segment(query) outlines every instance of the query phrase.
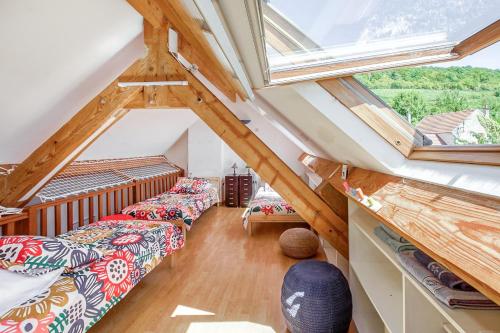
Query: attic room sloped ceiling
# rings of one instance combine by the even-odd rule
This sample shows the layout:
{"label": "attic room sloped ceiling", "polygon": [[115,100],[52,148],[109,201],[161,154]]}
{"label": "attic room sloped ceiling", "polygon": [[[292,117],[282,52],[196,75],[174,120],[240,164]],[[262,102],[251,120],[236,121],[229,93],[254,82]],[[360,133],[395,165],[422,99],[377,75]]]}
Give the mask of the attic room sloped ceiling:
{"label": "attic room sloped ceiling", "polygon": [[144,53],[142,38],[142,17],[123,0],[74,0],[70,1],[58,0],[36,1],[20,0],[18,1],[3,1],[1,5],[2,19],[0,23],[0,41],[3,46],[0,55],[0,87],[2,94],[0,101],[3,128],[0,132],[0,163],[19,163],[67,121],[90,100]]}

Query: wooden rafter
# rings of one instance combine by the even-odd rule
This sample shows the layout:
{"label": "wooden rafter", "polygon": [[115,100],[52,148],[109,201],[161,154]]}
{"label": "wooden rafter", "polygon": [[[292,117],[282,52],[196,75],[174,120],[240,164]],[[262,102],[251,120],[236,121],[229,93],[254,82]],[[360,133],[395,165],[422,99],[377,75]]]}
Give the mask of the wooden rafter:
{"label": "wooden rafter", "polygon": [[160,28],[165,22],[163,13],[157,2],[154,0],[128,0],[128,2],[136,11],[142,15],[144,19],[150,23],[154,28]]}
{"label": "wooden rafter", "polygon": [[[130,102],[141,92],[142,88],[138,87],[126,88],[117,87],[118,80],[115,80],[85,106],[63,126],[15,168],[15,170],[3,179],[0,190],[0,204],[6,206],[17,207],[21,206],[35,194],[37,190],[47,183],[56,173],[73,160],[102,133],[124,115],[122,108]],[[141,77],[145,71],[142,61],[138,61],[123,73],[120,80],[126,80],[131,77]]]}
{"label": "wooden rafter", "polygon": [[[155,28],[159,28],[158,22],[165,20],[181,35],[182,41],[179,46],[179,51],[189,62],[198,66],[201,73],[230,99],[235,102],[237,94],[242,99],[246,99],[246,94],[238,81],[232,75],[228,69],[223,66],[213,51],[204,34],[204,31],[199,21],[192,17],[183,6],[180,0],[126,0]],[[164,16],[162,20],[157,19],[160,12]]]}
{"label": "wooden rafter", "polygon": [[292,205],[297,212],[301,216],[340,252],[343,256],[348,257],[347,236],[347,224],[334,213],[329,206],[314,193],[285,163],[250,130],[206,88],[191,75],[188,75],[190,86],[176,88],[176,94],[179,100],[184,102],[216,133],[227,143],[229,147],[243,159],[250,167],[256,171],[263,180],[267,182],[288,202]]}
{"label": "wooden rafter", "polygon": [[[192,110],[253,169],[294,207],[298,214],[314,228],[344,256],[348,258],[347,233],[347,224],[297,175],[263,142],[249,129],[190,72],[185,69],[172,55],[168,53],[166,48],[159,47],[160,58],[156,61],[165,62],[165,66],[156,67],[161,71],[168,68],[168,74],[183,78],[189,82],[188,86],[173,86],[168,88],[179,101]],[[165,40],[165,38],[147,37],[150,41]],[[154,31],[154,35],[165,33],[158,29]],[[149,28],[145,28],[145,36],[149,36]],[[155,49],[155,45],[149,45],[150,49]]]}

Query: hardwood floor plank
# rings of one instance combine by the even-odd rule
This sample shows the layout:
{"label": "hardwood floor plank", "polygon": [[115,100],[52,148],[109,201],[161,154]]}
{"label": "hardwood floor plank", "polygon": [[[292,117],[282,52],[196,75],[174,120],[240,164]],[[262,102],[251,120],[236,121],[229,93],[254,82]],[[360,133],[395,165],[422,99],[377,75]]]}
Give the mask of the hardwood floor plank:
{"label": "hardwood floor plank", "polygon": [[[274,332],[285,332],[280,306],[280,295],[283,278],[289,267],[298,261],[281,255],[278,240],[280,235],[286,228],[297,227],[297,223],[285,224],[256,224],[255,235],[249,238],[241,223],[242,209],[222,207],[212,207],[199,219],[189,233],[189,241],[186,248],[178,253],[176,269],[169,269],[167,260],[163,262],[154,270],[99,322],[91,329],[91,333],[106,332],[197,332],[201,329],[212,332],[212,325],[216,326],[216,332]],[[178,305],[209,312],[214,314],[196,316],[192,315],[171,317]],[[321,250],[315,258],[325,260],[325,253]]]}

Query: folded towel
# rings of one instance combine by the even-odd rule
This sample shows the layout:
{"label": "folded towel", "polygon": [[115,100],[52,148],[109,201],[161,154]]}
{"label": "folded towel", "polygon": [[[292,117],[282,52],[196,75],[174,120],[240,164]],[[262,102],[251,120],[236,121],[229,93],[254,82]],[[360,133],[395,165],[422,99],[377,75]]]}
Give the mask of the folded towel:
{"label": "folded towel", "polygon": [[381,225],[382,229],[392,238],[397,241],[403,243],[408,243],[410,242],[403,237],[402,237],[398,234],[388,227],[382,224]]}
{"label": "folded towel", "polygon": [[478,292],[465,291],[448,288],[415,258],[414,252],[398,253],[398,258],[404,268],[419,282],[425,287],[441,302],[451,308],[484,309],[493,309],[498,310],[500,307],[480,293]]}
{"label": "folded towel", "polygon": [[398,252],[414,250],[416,250],[416,249],[412,244],[408,243],[403,243],[398,241],[394,239],[380,226],[379,226],[374,229],[374,231],[375,235],[380,238],[383,242],[390,246],[393,251]]}
{"label": "folded towel", "polygon": [[475,289],[467,283],[438,263],[429,256],[423,252],[419,250],[414,252],[415,258],[425,267],[437,278],[445,285],[450,288],[465,291],[475,291]]}

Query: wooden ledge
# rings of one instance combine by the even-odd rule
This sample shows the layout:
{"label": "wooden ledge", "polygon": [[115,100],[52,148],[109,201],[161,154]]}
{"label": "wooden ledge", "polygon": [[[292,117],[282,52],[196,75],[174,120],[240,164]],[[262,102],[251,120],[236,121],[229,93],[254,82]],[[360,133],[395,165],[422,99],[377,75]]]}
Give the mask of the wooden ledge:
{"label": "wooden ledge", "polygon": [[[500,305],[500,200],[485,196],[445,187],[402,178],[359,168],[350,168],[348,182],[353,187],[362,189],[365,194],[372,196],[382,204],[382,208],[376,213],[356,201],[366,212],[408,240],[495,302]],[[330,175],[328,173],[338,168],[338,163],[305,154],[300,159],[310,170],[327,179],[336,188],[345,194],[340,177],[340,170]]]}
{"label": "wooden ledge", "polygon": [[424,160],[444,162],[466,163],[471,164],[476,164],[500,166],[500,145],[478,145],[474,146],[433,146],[415,147],[411,154],[407,157],[410,159],[415,160]]}

